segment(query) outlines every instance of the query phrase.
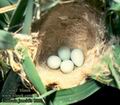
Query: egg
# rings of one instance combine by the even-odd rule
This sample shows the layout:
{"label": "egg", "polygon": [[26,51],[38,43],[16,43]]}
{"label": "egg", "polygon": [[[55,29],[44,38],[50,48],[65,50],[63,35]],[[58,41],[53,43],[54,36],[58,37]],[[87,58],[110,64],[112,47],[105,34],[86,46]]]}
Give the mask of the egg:
{"label": "egg", "polygon": [[70,60],[66,60],[62,62],[60,66],[61,71],[64,73],[69,73],[73,71],[74,69],[74,65],[72,61]]}
{"label": "egg", "polygon": [[61,47],[58,49],[58,56],[63,60],[69,60],[70,58],[70,52],[71,54],[70,48],[69,48],[65,46]]}
{"label": "egg", "polygon": [[47,64],[49,68],[54,69],[58,69],[59,68],[61,63],[61,59],[57,56],[55,55],[51,55],[53,56],[49,56],[47,60]]}
{"label": "egg", "polygon": [[71,53],[71,59],[76,66],[79,67],[83,64],[84,60],[84,55],[81,49],[73,49]]}

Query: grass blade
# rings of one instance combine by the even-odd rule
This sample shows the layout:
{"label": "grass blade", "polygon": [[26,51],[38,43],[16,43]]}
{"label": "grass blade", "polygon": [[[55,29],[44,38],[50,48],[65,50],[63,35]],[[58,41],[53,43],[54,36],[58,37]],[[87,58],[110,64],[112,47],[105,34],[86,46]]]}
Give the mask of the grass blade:
{"label": "grass blade", "polygon": [[25,100],[28,98],[30,99],[28,100],[39,100],[37,99],[42,100],[44,98],[45,98],[50,95],[56,92],[58,90],[54,89],[52,90],[51,90],[45,93],[38,97],[19,97],[12,99],[15,100],[22,100],[20,101]]}
{"label": "grass blade", "polygon": [[111,8],[109,10],[115,11],[118,12],[120,11],[120,3],[112,3]]}
{"label": "grass blade", "polygon": [[24,34],[28,34],[29,36],[30,33],[32,20],[33,12],[33,0],[29,0],[26,8],[26,13],[25,20],[24,20],[22,33]]}
{"label": "grass blade", "polygon": [[[11,3],[7,0],[0,0],[0,7],[3,7],[11,5]],[[12,12],[7,12],[9,13],[0,14],[0,15],[4,15],[6,22],[9,23],[11,15],[12,15]],[[8,19],[8,17],[9,17],[9,18]]]}
{"label": "grass blade", "polygon": [[119,65],[120,65],[120,45],[116,45],[114,46],[113,47],[113,53],[115,62]]}
{"label": "grass blade", "polygon": [[9,31],[13,28],[10,28],[20,23],[25,11],[28,0],[21,0],[19,1],[18,2],[17,7],[12,16],[11,19],[8,29]]}
{"label": "grass blade", "polygon": [[29,102],[27,103],[28,102],[24,103],[20,102],[22,103],[11,103],[5,102],[7,103],[0,103],[0,105],[45,105],[45,104],[38,102]]}
{"label": "grass blade", "polygon": [[4,28],[6,25],[3,21],[2,22],[0,18],[0,29],[4,29]]}
{"label": "grass blade", "polygon": [[15,96],[17,88],[18,88],[20,82],[20,78],[19,77],[16,73],[11,70],[9,73],[9,75],[8,75],[6,80],[3,86],[1,91],[0,96],[1,101],[6,101],[10,99]]}
{"label": "grass blade", "polygon": [[17,3],[18,0],[9,0],[10,4],[11,2],[12,4]]}
{"label": "grass blade", "polygon": [[33,63],[31,59],[28,54],[27,49],[25,49],[23,53],[24,56],[23,59],[22,65],[25,72],[28,78],[34,86],[38,91],[39,93],[44,94],[46,92],[47,92],[45,87],[42,82],[38,74],[34,64]]}
{"label": "grass blade", "polygon": [[17,43],[17,40],[13,38],[12,34],[11,34],[8,32],[1,30],[0,31],[0,50],[7,49],[13,49]]}
{"label": "grass blade", "polygon": [[109,69],[110,67],[109,71],[110,70],[113,77],[117,85],[117,88],[120,89],[120,76],[116,69],[114,68],[112,62],[109,64]]}
{"label": "grass blade", "polygon": [[56,92],[56,94],[54,94],[48,97],[48,98],[52,99],[50,98],[53,98],[53,104],[56,105],[66,105],[74,103],[82,100],[88,97],[94,93],[101,88],[94,80],[90,80],[88,81],[84,84],[76,87],[62,90]]}
{"label": "grass blade", "polygon": [[2,7],[10,5],[10,2],[7,0],[0,0],[0,7]]}

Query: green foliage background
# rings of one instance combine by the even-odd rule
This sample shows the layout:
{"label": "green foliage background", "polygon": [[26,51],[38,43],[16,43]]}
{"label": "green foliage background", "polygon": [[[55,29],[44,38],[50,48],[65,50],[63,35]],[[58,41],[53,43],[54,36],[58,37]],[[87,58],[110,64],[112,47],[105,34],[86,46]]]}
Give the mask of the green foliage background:
{"label": "green foliage background", "polygon": [[[115,45],[113,45],[113,51],[106,56],[103,57],[104,61],[104,63],[108,66],[111,73],[111,77],[108,77],[100,75],[97,80],[96,75],[93,75],[89,78],[92,78],[84,84],[73,88],[63,90],[59,90],[59,91],[55,89],[51,90],[46,89],[46,88],[39,77],[34,64],[29,56],[27,48],[24,45],[21,49],[22,57],[22,61],[20,62],[29,80],[35,88],[36,90],[37,97],[32,97],[32,94],[31,96],[31,100],[33,100],[36,98],[41,100],[42,101],[38,104],[45,105],[65,105],[77,102],[86,98],[97,91],[98,90],[105,85],[101,85],[97,82],[99,82],[103,84],[113,86],[120,89],[120,74],[119,69],[120,63],[120,47],[119,43],[115,43]],[[6,12],[2,14],[0,14],[0,50],[1,52],[9,50],[15,50],[15,47],[19,39],[15,39],[13,36],[13,32],[14,34],[20,27],[21,29],[20,34],[23,35],[29,35],[31,31],[31,26],[33,19],[34,13],[33,15],[35,3],[39,4],[39,10],[40,12],[47,11],[56,5],[59,4],[60,0],[48,0],[50,1],[45,3],[47,4],[43,4],[38,0],[0,0],[0,7],[8,6],[17,3],[17,7],[14,11]],[[120,32],[120,2],[116,2],[113,0],[85,0],[88,2],[94,7],[98,9],[99,11],[104,13],[104,21],[106,25],[107,33],[110,37],[114,36],[119,38]],[[13,90],[13,95],[17,93],[14,90],[16,90],[20,84],[20,79],[18,75],[14,72],[13,72],[9,66],[5,61],[1,59],[0,64],[1,73],[3,73],[2,78],[2,82],[3,80],[4,82],[2,89],[0,93],[0,99],[4,100],[7,98],[2,96],[6,96],[10,94],[9,90]],[[17,102],[21,99],[22,100],[24,100],[28,97],[17,97],[13,99]],[[8,73],[4,73],[5,69]],[[11,96],[10,101],[12,98]]]}

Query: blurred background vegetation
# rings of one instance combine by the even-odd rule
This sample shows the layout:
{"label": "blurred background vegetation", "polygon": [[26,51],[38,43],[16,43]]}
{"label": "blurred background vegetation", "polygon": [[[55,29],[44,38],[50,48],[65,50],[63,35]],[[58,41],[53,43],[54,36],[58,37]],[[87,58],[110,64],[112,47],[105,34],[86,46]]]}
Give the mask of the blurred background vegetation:
{"label": "blurred background vegetation", "polygon": [[[18,39],[14,38],[14,34],[20,34],[24,36],[29,36],[31,32],[31,26],[34,21],[41,19],[41,15],[42,13],[47,11],[48,12],[49,10],[57,5],[62,2],[67,2],[64,0],[65,1],[57,0],[0,0],[0,85],[1,83],[0,90],[0,101],[3,102],[7,100],[19,102],[19,100],[22,100],[23,102],[28,98],[23,95],[28,93],[30,101],[34,101],[34,99],[39,100],[39,105],[65,105],[77,102],[78,101],[82,100],[89,96],[101,88],[103,85],[99,84],[100,80],[96,80],[99,82],[94,81],[95,78],[92,77],[92,79],[88,80],[88,82],[83,85],[74,88],[57,91],[56,89],[46,89],[46,88],[39,77],[34,64],[29,56],[28,51],[28,49],[24,46],[17,48],[15,47],[18,42],[19,42],[19,37]],[[92,7],[97,9],[102,13],[104,17],[103,18],[105,25],[107,33],[107,34],[110,38],[114,36],[119,38],[120,32],[120,1],[118,0],[85,0],[92,5]],[[16,55],[16,51],[20,53],[22,56],[22,60],[20,60],[20,64],[23,68],[27,76],[30,81],[29,85],[26,81],[26,87],[24,86],[22,81],[19,75],[13,70],[14,62],[10,60],[15,57],[13,56],[15,55],[10,55],[13,50]],[[120,80],[119,82],[120,76],[119,67],[114,67],[113,63],[112,65],[112,61],[108,56],[107,60],[105,60],[107,64],[108,64],[114,80],[112,84],[112,86],[116,87],[116,88],[120,89]],[[120,66],[120,47],[118,43],[114,48],[113,54],[115,59],[115,63]],[[28,90],[23,94],[19,89],[23,89]],[[31,84],[35,87],[33,88],[29,87],[30,83]],[[67,0],[68,3],[71,0]],[[20,95],[16,97],[18,93]],[[7,59],[7,57],[10,58],[10,59]],[[21,98],[20,96],[21,94],[22,96]]]}

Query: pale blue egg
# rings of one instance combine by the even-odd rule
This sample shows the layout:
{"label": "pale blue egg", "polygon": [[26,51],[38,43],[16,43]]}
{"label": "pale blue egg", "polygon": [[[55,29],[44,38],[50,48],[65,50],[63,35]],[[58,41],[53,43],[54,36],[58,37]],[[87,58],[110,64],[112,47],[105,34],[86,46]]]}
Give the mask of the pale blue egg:
{"label": "pale blue egg", "polygon": [[58,56],[63,60],[69,60],[70,59],[70,55],[71,53],[70,48],[69,48],[65,46],[61,47],[58,49]]}
{"label": "pale blue egg", "polygon": [[51,55],[53,56],[49,56],[47,60],[47,64],[49,68],[54,69],[58,69],[59,68],[61,63],[61,59],[57,56],[55,55]]}
{"label": "pale blue egg", "polygon": [[69,73],[73,71],[74,67],[74,65],[72,61],[70,60],[66,60],[62,62],[60,66],[61,71],[64,73]]}
{"label": "pale blue egg", "polygon": [[73,49],[71,53],[71,59],[76,66],[80,67],[84,62],[84,55],[82,50],[80,49]]}

